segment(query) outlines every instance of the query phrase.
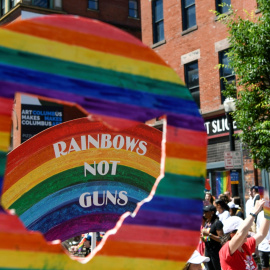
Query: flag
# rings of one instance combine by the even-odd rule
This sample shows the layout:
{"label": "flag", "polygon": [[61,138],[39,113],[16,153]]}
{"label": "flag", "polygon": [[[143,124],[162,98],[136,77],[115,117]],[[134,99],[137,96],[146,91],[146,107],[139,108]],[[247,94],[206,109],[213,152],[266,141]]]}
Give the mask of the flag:
{"label": "flag", "polygon": [[220,172],[216,172],[216,196],[218,196],[226,191],[230,191],[231,194],[231,184],[230,171],[218,171]]}

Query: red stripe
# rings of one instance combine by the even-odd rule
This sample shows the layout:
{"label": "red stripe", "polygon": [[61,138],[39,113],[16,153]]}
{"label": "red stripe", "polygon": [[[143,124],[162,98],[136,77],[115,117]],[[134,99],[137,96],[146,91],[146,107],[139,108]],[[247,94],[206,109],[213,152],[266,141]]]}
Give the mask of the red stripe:
{"label": "red stripe", "polygon": [[[39,23],[45,25],[49,25],[59,27],[65,29],[73,30],[80,33],[92,34],[100,37],[104,37],[108,39],[116,40],[138,45],[139,46],[147,48],[141,41],[130,34],[108,24],[99,21],[70,15],[71,16],[66,16],[62,17],[58,15],[52,15],[48,16],[32,18],[31,20]],[[20,21],[10,24],[3,27],[9,29],[9,26],[14,25],[20,24],[22,22]]]}

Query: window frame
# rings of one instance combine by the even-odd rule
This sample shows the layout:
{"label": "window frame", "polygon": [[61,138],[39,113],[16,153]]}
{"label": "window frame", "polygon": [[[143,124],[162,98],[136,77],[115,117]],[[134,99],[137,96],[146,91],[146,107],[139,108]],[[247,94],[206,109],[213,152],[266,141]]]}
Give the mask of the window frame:
{"label": "window frame", "polygon": [[[194,60],[194,61],[189,62],[185,64],[184,65],[184,71],[185,83],[190,92],[190,93],[193,97],[195,102],[200,110],[201,106],[200,97],[200,91],[199,74],[199,62],[198,60]],[[188,66],[195,64],[196,62],[197,66],[198,81],[198,85],[190,87],[189,84],[188,70]],[[199,94],[199,98],[198,103],[194,96],[192,95],[198,92]],[[195,89],[199,89],[196,91],[191,91]]]}
{"label": "window frame", "polygon": [[[129,0],[128,3],[128,17],[138,19],[139,17],[138,1],[136,0]],[[136,3],[136,8],[131,8],[130,5],[131,2]],[[137,15],[133,16],[132,17],[132,12],[130,11],[132,11]]]}
{"label": "window frame", "polygon": [[[86,3],[88,3],[87,7],[89,8],[87,9],[94,10],[99,10],[99,0],[88,0],[88,2]],[[89,7],[90,2],[91,3],[95,3],[96,7],[97,8],[93,8]]]}
{"label": "window frame", "polygon": [[5,13],[5,0],[0,0],[0,17],[2,17]]}
{"label": "window frame", "polygon": [[[216,11],[220,13],[221,14],[225,14],[229,12],[229,10],[227,10],[224,12],[223,13],[223,8],[225,8],[218,5],[220,5],[225,1],[223,0],[216,0]],[[226,1],[230,1],[230,4],[228,5],[232,5],[231,4],[231,0],[228,0]]]}
{"label": "window frame", "polygon": [[[194,3],[187,6],[185,6],[185,1],[187,0],[181,0],[182,8],[182,27],[183,31],[184,31],[196,26],[197,25],[196,14],[196,0],[194,0]],[[194,6],[195,8],[195,24],[191,26],[189,26],[187,25],[188,19],[187,21],[188,16],[188,14],[187,10]]]}
{"label": "window frame", "polygon": [[[153,44],[155,44],[159,42],[161,42],[165,40],[164,29],[164,12],[163,5],[163,0],[153,0],[152,3],[152,20],[153,38]],[[161,1],[162,3],[162,18],[158,20],[155,19],[156,10],[156,6],[155,4],[159,1]],[[161,24],[162,22],[162,28],[163,40],[162,38],[158,36],[157,26]]]}
{"label": "window frame", "polygon": [[[223,78],[225,78],[229,83],[233,83],[231,82],[235,81],[235,75],[233,69],[231,69],[231,74],[229,75],[224,76],[224,66],[223,68],[224,62],[223,63],[224,55],[225,57],[229,50],[229,48],[227,49],[225,49],[218,52],[219,62],[220,67],[219,71],[220,75],[220,89],[221,99],[221,103],[222,105],[226,98],[222,93],[222,91],[226,89],[225,87],[225,83]],[[228,64],[229,63],[229,59],[227,55],[228,62],[227,60]],[[228,79],[229,77],[229,81]]]}

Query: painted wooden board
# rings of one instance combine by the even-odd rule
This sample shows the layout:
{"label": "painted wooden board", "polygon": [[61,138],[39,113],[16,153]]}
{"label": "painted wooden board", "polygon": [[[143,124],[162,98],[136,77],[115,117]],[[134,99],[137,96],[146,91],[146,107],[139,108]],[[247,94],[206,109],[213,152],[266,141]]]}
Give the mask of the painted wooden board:
{"label": "painted wooden board", "polygon": [[144,124],[140,124],[118,131],[112,130],[104,124],[87,118],[81,118],[49,128],[30,139],[9,153],[7,162],[5,180],[2,193],[2,205],[6,208],[14,209],[26,227],[30,230],[40,231],[49,240],[59,239],[63,241],[89,231],[106,231],[113,228],[121,215],[128,211],[133,212],[139,202],[148,197],[156,180],[160,174],[161,146],[162,132]]}
{"label": "painted wooden board", "polygon": [[[105,235],[104,240],[90,257],[86,258],[87,264],[80,264],[68,257],[58,244],[46,242],[39,232],[29,232],[21,226],[15,217],[2,210],[0,214],[0,269],[94,269],[180,269],[191,255],[198,242],[202,211],[202,205],[206,168],[206,155],[207,139],[202,118],[196,105],[187,89],[174,71],[152,50],[130,35],[118,29],[100,22],[72,16],[47,16],[24,21],[19,21],[0,28],[0,104],[12,104],[15,94],[19,92],[59,99],[69,102],[73,102],[84,108],[90,115],[95,115],[95,121],[100,121],[117,131],[134,126],[150,119],[163,117],[165,123],[164,134],[162,142],[161,175],[155,183],[148,199],[138,205],[132,218],[128,213],[121,216],[115,228]],[[5,154],[8,150],[9,127],[11,121],[4,115],[11,115],[11,105],[5,111],[0,110],[1,121],[7,123],[0,131],[7,139],[1,149],[3,154],[0,164],[5,164]]]}

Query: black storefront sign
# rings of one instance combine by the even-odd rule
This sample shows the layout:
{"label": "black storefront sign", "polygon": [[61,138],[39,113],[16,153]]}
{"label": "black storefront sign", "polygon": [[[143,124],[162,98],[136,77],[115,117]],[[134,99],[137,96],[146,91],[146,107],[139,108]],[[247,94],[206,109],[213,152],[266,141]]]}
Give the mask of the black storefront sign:
{"label": "black storefront sign", "polygon": [[54,126],[63,122],[63,106],[44,106],[24,104],[21,104],[21,143],[22,143],[40,132],[50,127]]}
{"label": "black storefront sign", "polygon": [[[208,136],[219,135],[230,132],[229,131],[229,128],[227,119],[225,115],[213,119],[209,119],[205,120],[205,123],[204,123],[207,133]],[[233,124],[234,130],[237,130],[236,122],[234,120]]]}

